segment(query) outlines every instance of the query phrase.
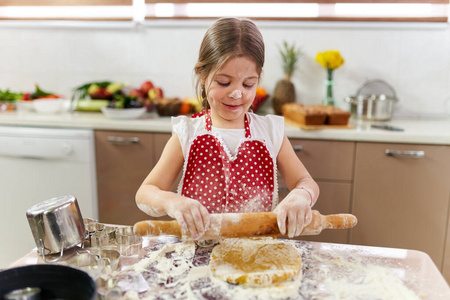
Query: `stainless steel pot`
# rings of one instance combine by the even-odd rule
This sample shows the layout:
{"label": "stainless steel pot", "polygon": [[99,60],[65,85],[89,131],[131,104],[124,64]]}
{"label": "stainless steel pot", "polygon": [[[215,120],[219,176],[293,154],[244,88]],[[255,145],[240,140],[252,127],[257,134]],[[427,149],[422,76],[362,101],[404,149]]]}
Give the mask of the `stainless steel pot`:
{"label": "stainless steel pot", "polygon": [[[38,249],[38,254],[42,255],[45,262],[52,262],[56,261],[62,257],[64,251],[82,243],[87,234],[77,200],[74,196],[68,195],[69,196],[56,197],[37,204],[27,210],[26,215],[36,244]],[[60,256],[52,260],[46,260],[45,255],[55,254],[60,252]]]}
{"label": "stainless steel pot", "polygon": [[394,105],[398,100],[394,89],[384,81],[380,80],[373,80],[367,82],[357,91],[356,96],[350,96],[345,98],[344,101],[350,104],[350,111],[355,119],[381,121],[386,121],[391,119],[394,111]]}

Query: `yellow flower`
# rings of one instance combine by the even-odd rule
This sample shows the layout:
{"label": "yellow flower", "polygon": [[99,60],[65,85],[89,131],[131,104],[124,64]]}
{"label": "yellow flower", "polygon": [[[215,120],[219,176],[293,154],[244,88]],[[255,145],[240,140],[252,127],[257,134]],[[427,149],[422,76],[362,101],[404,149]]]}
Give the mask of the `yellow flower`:
{"label": "yellow flower", "polygon": [[344,62],[343,58],[338,50],[328,50],[323,52],[319,52],[316,57],[316,62],[317,62],[325,68],[330,69],[328,70],[333,70],[340,67]]}

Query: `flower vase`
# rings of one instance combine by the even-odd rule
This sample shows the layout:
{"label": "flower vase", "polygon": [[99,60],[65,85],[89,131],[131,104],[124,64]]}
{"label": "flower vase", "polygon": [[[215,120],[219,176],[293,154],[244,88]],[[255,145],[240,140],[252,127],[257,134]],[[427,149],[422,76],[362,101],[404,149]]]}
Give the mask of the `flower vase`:
{"label": "flower vase", "polygon": [[322,100],[322,104],[325,105],[329,105],[334,106],[334,102],[333,87],[334,83],[332,75],[332,70],[330,69],[327,70],[328,75],[327,78],[324,83],[324,95]]}

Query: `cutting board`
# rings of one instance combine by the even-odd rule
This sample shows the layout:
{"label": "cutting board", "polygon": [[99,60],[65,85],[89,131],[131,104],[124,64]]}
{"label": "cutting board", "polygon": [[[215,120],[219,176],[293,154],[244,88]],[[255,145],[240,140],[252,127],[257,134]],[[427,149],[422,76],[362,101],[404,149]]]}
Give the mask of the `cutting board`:
{"label": "cutting board", "polygon": [[325,125],[327,124],[321,125],[308,125],[302,124],[294,120],[284,117],[285,121],[285,123],[298,128],[305,130],[314,130],[333,129],[353,129],[355,125],[350,124],[344,125]]}

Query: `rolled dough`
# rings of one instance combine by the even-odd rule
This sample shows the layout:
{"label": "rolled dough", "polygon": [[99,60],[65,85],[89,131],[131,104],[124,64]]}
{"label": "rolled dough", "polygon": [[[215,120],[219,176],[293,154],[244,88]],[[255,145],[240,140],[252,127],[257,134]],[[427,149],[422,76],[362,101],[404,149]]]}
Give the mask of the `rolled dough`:
{"label": "rolled dough", "polygon": [[210,263],[210,269],[215,276],[225,281],[235,284],[240,284],[250,286],[261,287],[268,286],[291,279],[296,276],[301,276],[301,257],[298,251],[292,246],[276,239],[268,238],[254,239],[247,238],[243,239],[226,239],[221,241],[212,251]]}

